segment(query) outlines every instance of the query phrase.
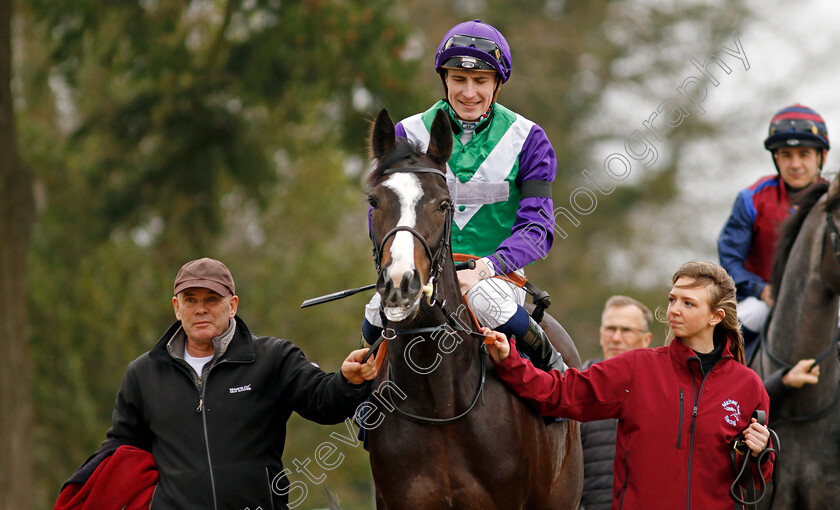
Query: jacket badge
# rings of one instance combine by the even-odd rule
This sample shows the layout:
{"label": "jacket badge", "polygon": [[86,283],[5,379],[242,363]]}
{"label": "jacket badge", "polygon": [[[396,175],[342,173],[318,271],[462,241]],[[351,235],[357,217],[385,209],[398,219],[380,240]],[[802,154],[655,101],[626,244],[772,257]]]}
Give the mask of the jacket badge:
{"label": "jacket badge", "polygon": [[232,394],[247,391],[251,391],[251,386],[250,384],[242,386],[229,388],[230,393]]}
{"label": "jacket badge", "polygon": [[723,402],[722,406],[729,414],[724,417],[725,421],[731,425],[736,427],[741,417],[740,407],[738,402],[730,399]]}

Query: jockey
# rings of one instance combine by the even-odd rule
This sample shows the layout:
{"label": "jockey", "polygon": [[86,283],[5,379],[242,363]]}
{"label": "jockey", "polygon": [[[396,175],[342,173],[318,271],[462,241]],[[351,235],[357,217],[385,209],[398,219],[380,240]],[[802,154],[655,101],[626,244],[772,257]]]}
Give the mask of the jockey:
{"label": "jockey", "polygon": [[[548,340],[544,332],[523,307],[525,292],[520,288],[494,276],[515,272],[524,275],[523,267],[541,258],[545,258],[553,242],[554,219],[551,186],[556,174],[556,162],[553,148],[540,126],[496,102],[502,84],[509,79],[511,72],[511,54],[507,41],[497,29],[479,19],[458,24],[449,30],[443,38],[435,55],[435,69],[442,81],[445,97],[426,111],[407,118],[396,125],[396,134],[428,145],[430,125],[439,109],[449,114],[455,148],[445,170],[447,182],[455,208],[452,229],[452,251],[479,257],[475,269],[459,271],[460,287],[481,324],[517,338],[518,345],[525,345],[527,354],[543,369],[562,369],[564,365],[560,355]],[[363,328],[364,338],[371,343],[381,334],[380,301],[377,293],[367,306]]]}
{"label": "jockey", "polygon": [[762,328],[774,303],[773,292],[769,283],[779,224],[793,211],[793,204],[801,191],[821,179],[820,174],[830,147],[825,120],[815,111],[799,103],[779,110],[771,120],[764,146],[771,153],[777,173],[762,178],[738,194],[731,214],[718,238],[718,247],[720,263],[734,279],[737,287],[739,319],[745,329],[745,337],[755,338]]}

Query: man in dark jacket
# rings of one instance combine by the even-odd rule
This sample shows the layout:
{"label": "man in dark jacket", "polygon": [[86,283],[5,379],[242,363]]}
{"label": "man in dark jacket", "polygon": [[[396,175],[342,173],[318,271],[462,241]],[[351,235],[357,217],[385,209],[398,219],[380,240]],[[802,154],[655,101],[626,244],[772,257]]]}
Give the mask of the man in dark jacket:
{"label": "man in dark jacket", "polygon": [[[609,510],[612,504],[613,468],[616,446],[617,419],[608,419],[581,423],[581,436],[584,458],[584,482],[580,505],[580,510]],[[652,334],[649,329],[653,319],[651,311],[642,303],[629,297],[616,295],[608,299],[603,310],[600,331],[600,343],[604,357],[587,360],[582,369],[587,369],[597,362],[609,359],[625,351],[650,345]]]}
{"label": "man in dark jacket", "polygon": [[173,304],[177,320],[150,351],[130,363],[123,379],[113,413],[113,423],[103,448],[129,444],[151,452],[160,475],[150,509],[286,509],[290,487],[281,459],[285,442],[286,423],[293,411],[320,424],[333,424],[349,418],[370,393],[370,382],[378,373],[372,357],[365,365],[360,362],[367,349],[353,350],[343,363],[340,372],[328,374],[306,359],[302,351],[287,340],[253,335],[237,313],[239,301],[232,276],[223,262],[205,258],[186,263],[175,278]]}

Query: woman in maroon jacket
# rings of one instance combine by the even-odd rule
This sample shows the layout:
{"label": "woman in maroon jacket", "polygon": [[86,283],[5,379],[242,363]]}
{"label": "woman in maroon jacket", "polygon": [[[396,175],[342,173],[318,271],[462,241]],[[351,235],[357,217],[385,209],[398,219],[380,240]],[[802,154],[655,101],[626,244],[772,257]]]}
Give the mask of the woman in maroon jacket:
{"label": "woman in maroon jacket", "polygon": [[[619,418],[613,486],[613,509],[662,509],[731,510],[734,504],[728,492],[734,477],[729,453],[732,440],[742,432],[754,458],[768,445],[769,429],[750,418],[754,410],[768,411],[769,399],[759,376],[743,365],[743,346],[736,313],[735,286],[730,276],[719,266],[706,262],[688,262],[674,274],[667,311],[668,345],[659,348],[632,350],[597,364],[583,372],[570,368],[563,373],[538,371],[516,351],[514,341],[508,342],[502,333],[486,330],[485,334],[496,339],[490,350],[498,375],[520,395],[528,400],[543,414],[584,421]],[[769,480],[773,462],[766,462],[760,467],[765,479]]]}

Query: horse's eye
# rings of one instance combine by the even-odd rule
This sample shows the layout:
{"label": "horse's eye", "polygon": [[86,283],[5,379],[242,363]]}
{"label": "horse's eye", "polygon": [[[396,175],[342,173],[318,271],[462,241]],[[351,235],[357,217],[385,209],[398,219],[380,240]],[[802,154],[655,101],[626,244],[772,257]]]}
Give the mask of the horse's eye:
{"label": "horse's eye", "polygon": [[451,208],[451,204],[450,200],[443,200],[439,205],[438,209],[441,211],[445,211]]}
{"label": "horse's eye", "polygon": [[372,208],[376,208],[377,206],[377,201],[375,197],[371,195],[368,197],[368,201],[370,205]]}

